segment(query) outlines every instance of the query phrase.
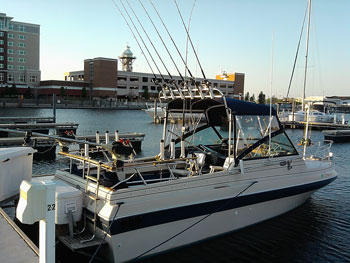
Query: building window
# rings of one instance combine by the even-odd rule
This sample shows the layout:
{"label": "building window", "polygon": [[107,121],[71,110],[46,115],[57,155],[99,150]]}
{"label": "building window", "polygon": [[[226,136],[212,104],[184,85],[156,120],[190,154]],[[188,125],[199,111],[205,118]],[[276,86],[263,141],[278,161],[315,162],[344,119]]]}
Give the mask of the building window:
{"label": "building window", "polygon": [[3,45],[4,43],[4,41],[2,40],[0,40],[0,45]]}
{"label": "building window", "polygon": [[14,80],[14,76],[12,74],[8,74],[8,82],[13,82]]}
{"label": "building window", "polygon": [[9,32],[8,37],[9,39],[13,39],[14,38],[14,34],[10,34]]}
{"label": "building window", "polygon": [[0,20],[0,29],[3,29],[4,27],[4,22]]}
{"label": "building window", "polygon": [[25,47],[25,43],[18,43],[18,47],[20,47],[24,48]]}
{"label": "building window", "polygon": [[4,33],[2,32],[0,32],[0,37],[3,37],[4,35]]}
{"label": "building window", "polygon": [[14,24],[10,23],[9,26],[9,30],[14,30]]}
{"label": "building window", "polygon": [[18,39],[23,40],[25,40],[27,38],[23,35],[18,35]]}
{"label": "building window", "polygon": [[0,64],[0,69],[3,69],[4,68],[4,64]]}
{"label": "building window", "polygon": [[118,89],[126,89],[126,86],[118,86]]}
{"label": "building window", "polygon": [[19,75],[18,77],[18,81],[23,83],[24,81],[25,83],[25,75]]}
{"label": "building window", "polygon": [[0,61],[3,61],[4,59],[4,57],[2,56],[0,56]]}
{"label": "building window", "polygon": [[8,69],[11,70],[15,69],[14,68],[14,65],[8,65]]}
{"label": "building window", "polygon": [[17,61],[21,63],[25,63],[25,58],[18,58]]}
{"label": "building window", "polygon": [[8,49],[8,54],[14,54],[14,50],[12,49]]}
{"label": "building window", "polygon": [[18,55],[25,55],[26,53],[26,51],[24,50],[18,50]]}
{"label": "building window", "polygon": [[2,48],[0,48],[0,53],[3,53],[4,51],[4,49]]}
{"label": "building window", "polygon": [[18,31],[23,32],[25,32],[25,27],[23,25],[19,25],[18,30]]}
{"label": "building window", "polygon": [[127,81],[127,77],[125,76],[119,76],[118,79],[118,81]]}
{"label": "building window", "polygon": [[30,82],[37,82],[37,76],[30,76]]}
{"label": "building window", "polygon": [[144,82],[148,82],[148,78],[147,77],[143,77],[142,80]]}
{"label": "building window", "polygon": [[10,47],[14,46],[14,42],[10,41],[8,43],[9,48]]}
{"label": "building window", "polygon": [[18,66],[18,70],[25,70],[25,66]]}
{"label": "building window", "polygon": [[139,78],[137,77],[130,77],[130,81],[133,82],[138,82],[139,80]]}
{"label": "building window", "polygon": [[0,73],[0,81],[4,81],[4,74],[2,73]]}
{"label": "building window", "polygon": [[8,62],[14,62],[14,58],[12,57],[8,57]]}

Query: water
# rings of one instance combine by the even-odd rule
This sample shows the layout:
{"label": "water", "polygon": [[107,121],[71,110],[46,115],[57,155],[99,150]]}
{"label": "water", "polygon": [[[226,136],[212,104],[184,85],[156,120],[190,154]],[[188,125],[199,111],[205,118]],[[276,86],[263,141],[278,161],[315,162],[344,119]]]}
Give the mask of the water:
{"label": "water", "polygon": [[[315,192],[309,200],[302,206],[286,214],[239,231],[148,259],[144,262],[280,262],[350,262],[349,238],[350,234],[350,172],[348,163],[350,163],[350,144],[333,144],[332,148],[336,169],[338,173],[338,179],[329,185]],[[141,132],[146,134],[142,147],[142,155],[156,155],[159,151],[159,141],[162,131],[162,125],[153,124],[148,116],[142,111],[85,110],[71,110],[57,109],[57,122],[74,122],[79,123],[78,134],[94,134],[97,129],[103,134],[107,129],[111,132],[118,130],[122,132]],[[0,109],[0,116],[52,116],[52,111],[48,109],[19,109]],[[58,157],[56,161],[35,163],[33,169],[35,174],[52,173],[58,168],[67,165]],[[302,137],[303,131],[299,130],[289,130],[288,133],[295,144],[299,142]],[[311,138],[313,142],[322,141],[323,137],[322,132],[312,131]]]}

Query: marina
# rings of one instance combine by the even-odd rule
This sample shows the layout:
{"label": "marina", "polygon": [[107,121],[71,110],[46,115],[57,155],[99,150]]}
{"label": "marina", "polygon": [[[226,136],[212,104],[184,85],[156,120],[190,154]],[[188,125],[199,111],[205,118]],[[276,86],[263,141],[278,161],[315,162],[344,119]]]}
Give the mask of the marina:
{"label": "marina", "polygon": [[[70,6],[75,20],[85,21],[76,8],[93,11],[96,19],[88,34],[95,35],[83,45],[99,52],[89,52],[92,56],[110,54],[107,43],[120,44],[120,39],[131,38],[120,56],[80,58],[84,70],[77,70],[76,57],[66,48],[64,53],[48,32],[61,32],[41,30],[39,24],[16,21],[5,13],[0,13],[0,54],[0,83],[0,161],[0,232],[4,238],[0,244],[0,261],[53,263],[74,262],[243,262],[300,262],[337,263],[350,261],[348,245],[350,213],[350,185],[348,164],[350,160],[350,116],[347,112],[350,96],[325,96],[344,90],[345,81],[333,70],[340,67],[327,59],[326,85],[313,77],[314,56],[311,30],[321,17],[326,22],[317,29],[324,36],[320,53],[342,50],[342,41],[336,48],[330,40],[341,33],[332,29],[332,37],[322,28],[337,29],[335,21],[346,8],[338,9],[339,14],[327,20],[332,6],[304,0],[306,7],[295,1],[291,6],[270,3],[249,5],[226,3],[224,8],[194,0],[191,9],[188,1],[176,0],[169,2],[119,0],[92,6],[78,1]],[[42,80],[40,62],[55,61],[64,54],[66,65],[75,70],[64,73],[64,80]],[[280,98],[286,76],[286,62],[290,60],[298,26],[304,13],[302,25],[286,97]],[[203,39],[203,33],[216,32],[214,20],[235,27],[235,34],[223,34],[222,41]],[[266,86],[268,50],[271,50],[270,96],[265,96]],[[40,48],[49,39],[57,58],[52,59],[50,52],[40,54]],[[277,28],[277,51],[273,30],[271,47],[267,45],[266,38],[272,25]],[[50,19],[38,15],[33,7],[32,17],[50,28]],[[117,23],[100,23],[100,15],[111,17],[111,8]],[[246,73],[232,72],[232,62],[243,69]],[[298,61],[298,53],[305,53],[305,60],[301,68]],[[218,60],[224,68],[212,78]],[[203,19],[201,11],[210,10],[211,19]],[[323,98],[306,97],[307,93],[323,94]],[[274,77],[274,59],[279,68],[278,78]],[[262,87],[257,97],[250,90]],[[238,10],[232,25],[232,9]],[[73,46],[76,42],[74,33],[69,38]],[[61,7],[53,2],[52,6],[59,13]],[[118,38],[106,30],[117,30]],[[22,7],[13,11],[20,17]],[[80,27],[81,33],[86,33],[86,25]],[[303,40],[307,44],[298,52]],[[333,49],[322,48],[331,43]],[[302,98],[294,97],[300,90]],[[59,62],[54,69],[62,69]],[[68,23],[71,15],[66,11]],[[46,36],[40,40],[41,31]]]}

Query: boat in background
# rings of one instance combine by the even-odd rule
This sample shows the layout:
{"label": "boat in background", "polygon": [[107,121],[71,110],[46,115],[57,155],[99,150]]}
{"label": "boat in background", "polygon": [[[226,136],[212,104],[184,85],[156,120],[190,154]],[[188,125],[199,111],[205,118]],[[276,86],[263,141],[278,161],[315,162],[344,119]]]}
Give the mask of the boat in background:
{"label": "boat in background", "polygon": [[[311,110],[309,111],[309,115],[308,117],[310,122],[317,123],[333,123],[334,121],[334,114],[331,114],[322,112],[315,110]],[[288,121],[305,122],[306,122],[306,117],[307,113],[305,111],[301,110],[294,113],[289,113],[288,116]]]}

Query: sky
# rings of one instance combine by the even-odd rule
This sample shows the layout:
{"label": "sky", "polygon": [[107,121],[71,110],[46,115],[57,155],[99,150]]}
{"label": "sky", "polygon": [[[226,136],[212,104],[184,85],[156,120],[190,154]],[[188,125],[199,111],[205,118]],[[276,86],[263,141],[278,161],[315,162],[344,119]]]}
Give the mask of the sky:
{"label": "sky", "polygon": [[[260,91],[266,94],[282,98],[286,96],[307,3],[307,0],[195,0],[176,0],[186,25],[190,22],[190,36],[206,78],[214,78],[224,70],[229,73],[238,72],[245,74],[245,92],[254,93],[256,97]],[[43,80],[63,80],[64,72],[82,70],[84,59],[99,57],[116,58],[124,51],[127,43],[137,58],[134,63],[134,71],[140,72],[157,73],[178,75],[177,67],[184,76],[185,66],[162,24],[156,14],[149,0],[141,0],[154,22],[176,65],[172,61],[138,0],[127,0],[132,9],[123,1],[159,69],[154,65],[140,39],[141,50],[115,4],[123,10],[120,0],[68,0],[0,0],[0,12],[12,17],[17,21],[40,24],[40,67]],[[350,0],[312,0],[306,96],[328,96],[337,95],[350,96]],[[186,44],[187,36],[173,0],[152,0],[163,20],[184,60],[186,56]],[[292,97],[302,97],[305,65],[306,41],[304,32],[290,93]],[[192,48],[188,45],[188,66],[195,77],[203,77]],[[151,45],[131,10],[134,10],[152,42]],[[152,43],[157,50],[163,62],[159,60]],[[144,55],[146,55],[152,69],[148,65]],[[191,18],[191,9],[195,2]]]}

